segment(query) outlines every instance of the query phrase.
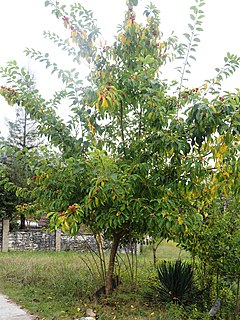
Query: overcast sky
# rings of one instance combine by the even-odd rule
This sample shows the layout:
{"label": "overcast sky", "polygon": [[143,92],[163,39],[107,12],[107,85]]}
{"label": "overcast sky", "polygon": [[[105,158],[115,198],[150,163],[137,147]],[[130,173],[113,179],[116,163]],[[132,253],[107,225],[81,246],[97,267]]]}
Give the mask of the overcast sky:
{"label": "overcast sky", "polygon": [[[19,64],[29,68],[34,74],[37,80],[37,86],[44,91],[48,91],[54,84],[45,71],[43,66],[39,65],[25,57],[23,50],[27,47],[32,47],[44,52],[48,52],[61,60],[61,57],[48,40],[44,39],[42,34],[44,30],[52,30],[56,32],[61,32],[62,28],[61,24],[51,15],[49,7],[44,8],[44,0],[11,0],[5,1],[1,0],[0,21],[0,65],[4,66],[7,61],[12,60],[17,60]],[[202,81],[213,76],[214,76],[214,68],[223,66],[223,59],[228,51],[240,55],[240,43],[239,39],[240,21],[239,17],[240,7],[240,0],[206,0],[207,4],[203,7],[206,16],[203,25],[204,31],[201,35],[201,42],[199,48],[197,57],[198,61],[194,66],[192,72],[194,75],[193,82],[193,86],[200,86]],[[125,0],[81,0],[80,3],[94,11],[104,38],[110,42],[115,32],[117,25],[122,22],[125,9]],[[162,32],[169,35],[172,30],[179,36],[188,30],[186,28],[189,21],[189,10],[190,6],[195,4],[195,0],[154,0],[153,2],[158,6],[161,11]],[[4,131],[4,117],[13,114],[11,107],[8,107],[0,96],[0,131]],[[240,87],[240,70],[233,77],[224,83],[224,89],[229,90],[233,90]],[[150,2],[146,0],[139,0],[142,8]],[[65,0],[60,3],[70,3],[77,1]],[[65,60],[62,61],[64,67]]]}

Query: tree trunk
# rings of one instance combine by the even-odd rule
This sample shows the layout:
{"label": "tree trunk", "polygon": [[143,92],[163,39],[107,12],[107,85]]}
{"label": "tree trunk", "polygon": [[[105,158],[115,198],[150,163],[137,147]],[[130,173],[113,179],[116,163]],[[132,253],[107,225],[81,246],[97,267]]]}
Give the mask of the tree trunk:
{"label": "tree trunk", "polygon": [[157,262],[157,258],[156,253],[157,249],[153,244],[152,250],[153,248],[153,260],[154,266],[156,269]]}
{"label": "tree trunk", "polygon": [[118,247],[122,236],[122,234],[118,233],[119,234],[115,234],[113,240],[111,248],[109,261],[108,270],[107,276],[105,284],[105,292],[106,294],[110,294],[113,290],[113,277],[114,273],[115,261],[116,256]]}
{"label": "tree trunk", "polygon": [[23,230],[25,229],[25,223],[26,221],[25,216],[26,215],[22,214],[20,216],[20,229]]}
{"label": "tree trunk", "polygon": [[152,246],[153,254],[153,260],[154,266],[156,269],[157,263],[157,250],[159,246],[163,240],[164,239],[160,239],[156,244],[154,242]]}

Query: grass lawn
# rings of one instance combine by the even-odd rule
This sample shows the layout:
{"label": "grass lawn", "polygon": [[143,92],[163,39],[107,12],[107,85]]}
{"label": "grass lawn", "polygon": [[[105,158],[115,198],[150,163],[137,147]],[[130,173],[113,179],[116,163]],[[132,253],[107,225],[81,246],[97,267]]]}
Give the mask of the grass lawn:
{"label": "grass lawn", "polygon": [[[135,262],[132,272],[126,271],[123,261],[127,264],[126,255],[122,254],[119,261],[121,270],[121,284],[115,291],[111,297],[103,297],[99,302],[94,302],[89,299],[96,290],[102,285],[95,265],[90,256],[86,254],[80,254],[72,252],[18,252],[0,253],[0,287],[2,292],[27,309],[32,313],[45,320],[56,319],[79,319],[84,315],[84,311],[88,308],[94,309],[98,314],[100,320],[117,319],[137,319],[135,320],[147,319],[158,320],[183,319],[176,308],[172,307],[168,310],[163,310],[160,306],[149,304],[144,297],[143,293],[149,278],[155,276],[152,254],[150,247],[144,247],[143,252]],[[157,251],[157,259],[162,259],[189,258],[188,253],[181,251],[171,242],[163,242],[159,247]]]}

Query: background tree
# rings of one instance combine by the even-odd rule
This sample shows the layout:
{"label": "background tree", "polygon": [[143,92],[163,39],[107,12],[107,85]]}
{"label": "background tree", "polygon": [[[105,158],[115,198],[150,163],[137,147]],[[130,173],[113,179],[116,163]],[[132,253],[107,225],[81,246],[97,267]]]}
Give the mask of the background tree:
{"label": "background tree", "polygon": [[16,212],[16,207],[18,203],[18,199],[16,195],[16,190],[13,190],[5,187],[5,185],[8,181],[8,173],[6,172],[6,168],[1,162],[0,167],[0,209],[0,218],[8,218],[12,219],[12,218]]}
{"label": "background tree", "polygon": [[[30,154],[30,150],[37,152],[38,147],[41,143],[38,132],[36,122],[30,119],[24,109],[18,106],[16,109],[16,117],[14,121],[7,120],[6,122],[8,130],[8,137],[3,140],[1,148],[2,150],[2,155],[1,159],[2,167],[5,168],[5,181],[8,179],[7,188],[3,194],[3,202],[7,203],[3,206],[8,208],[8,212],[12,210],[11,214],[7,216],[13,217],[20,213],[20,229],[25,229],[25,216],[23,211],[15,209],[18,203],[20,208],[22,204],[30,202],[30,198],[20,197],[16,195],[17,188],[19,187],[28,189],[28,180],[32,178],[35,174],[31,168],[29,158]],[[12,201],[10,205],[7,195],[11,196]],[[4,188],[3,184],[1,188]]]}
{"label": "background tree", "polygon": [[[141,239],[147,233],[151,236],[162,234],[167,238],[181,239],[188,236],[191,231],[201,227],[207,210],[218,196],[217,187],[225,172],[225,165],[229,159],[234,159],[231,146],[237,144],[239,123],[238,93],[228,93],[225,98],[221,96],[219,87],[224,75],[229,76],[239,65],[239,57],[230,54],[226,55],[224,67],[217,70],[217,76],[196,88],[188,89],[185,84],[185,76],[189,72],[190,60],[194,61],[194,53],[199,42],[198,34],[202,31],[203,1],[199,0],[191,8],[191,18],[185,44],[179,44],[176,37],[165,39],[160,31],[159,10],[152,4],[148,5],[143,14],[145,19],[145,23],[138,23],[134,8],[138,4],[138,0],[129,0],[124,20],[112,45],[102,44],[99,40],[99,32],[92,13],[79,4],[71,5],[68,12],[65,6],[49,1],[45,2],[69,32],[70,38],[65,40],[54,33],[46,32],[46,36],[55,42],[79,64],[84,59],[91,69],[87,85],[83,85],[76,70],[66,71],[59,68],[56,63],[52,63],[48,53],[42,53],[33,49],[27,49],[26,54],[45,63],[52,72],[56,72],[66,86],[49,101],[44,100],[36,88],[30,90],[24,84],[29,75],[16,65],[15,61],[9,63],[6,68],[1,68],[1,73],[12,86],[11,90],[1,88],[1,93],[10,104],[19,103],[31,117],[40,123],[40,132],[46,134],[53,145],[58,147],[62,157],[51,159],[51,163],[43,161],[37,172],[32,197],[48,212],[54,228],[62,227],[64,231],[76,233],[82,223],[88,225],[100,243],[102,234],[112,242],[107,273],[104,280],[107,293],[111,293],[115,258],[119,244],[131,238]],[[161,67],[177,57],[183,58],[183,67],[179,69],[180,79],[171,83],[162,78]],[[56,115],[55,108],[66,96],[70,101],[71,118],[66,124]],[[239,188],[239,184],[229,179],[226,191]],[[76,127],[80,128],[78,137],[72,133]],[[232,161],[235,171],[237,162]]]}
{"label": "background tree", "polygon": [[33,148],[37,148],[40,145],[41,141],[39,137],[38,131],[37,128],[37,124],[36,122],[31,120],[24,109],[20,107],[16,107],[16,117],[14,121],[7,120],[6,122],[8,129],[8,133],[7,142],[10,147],[15,147],[19,149],[19,150],[24,149],[29,150]]}

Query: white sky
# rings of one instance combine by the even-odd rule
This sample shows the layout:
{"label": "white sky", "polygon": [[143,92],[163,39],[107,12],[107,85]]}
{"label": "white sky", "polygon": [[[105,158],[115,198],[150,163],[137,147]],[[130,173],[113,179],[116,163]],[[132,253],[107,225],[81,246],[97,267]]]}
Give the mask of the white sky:
{"label": "white sky", "polygon": [[[28,47],[32,47],[38,50],[52,54],[55,59],[61,62],[63,67],[66,61],[49,41],[42,36],[43,30],[50,30],[58,33],[64,30],[59,22],[55,17],[51,15],[49,7],[44,8],[44,0],[1,0],[0,17],[0,65],[4,66],[7,61],[12,60],[17,60],[20,65],[27,67],[33,72],[37,80],[37,86],[44,94],[52,90],[56,85],[56,80],[51,78],[48,73],[44,70],[44,66],[28,59],[23,52],[24,48]],[[240,43],[239,39],[240,23],[239,13],[240,11],[240,0],[206,0],[207,4],[202,8],[205,12],[205,17],[203,25],[204,30],[201,34],[201,40],[197,56],[197,63],[194,64],[192,71],[193,76],[192,81],[192,86],[200,86],[203,80],[214,76],[214,68],[223,66],[223,59],[227,52],[238,54],[240,55]],[[98,21],[99,26],[105,39],[110,40],[115,33],[117,25],[122,22],[124,16],[125,6],[125,0],[79,0],[85,7],[93,10]],[[195,5],[194,0],[152,0],[161,10],[162,31],[168,36],[172,30],[180,37],[184,32],[188,32],[187,25],[190,21],[189,16],[189,9],[191,5]],[[13,113],[13,109],[7,106],[1,96],[0,98],[0,131],[5,132],[4,123],[4,117],[12,117]],[[240,69],[236,74],[228,80],[224,82],[224,89],[229,90],[233,90],[240,87]],[[146,0],[139,0],[142,8],[150,2]],[[61,3],[70,3],[76,1],[70,0],[61,0]],[[2,82],[0,78],[0,86]]]}

